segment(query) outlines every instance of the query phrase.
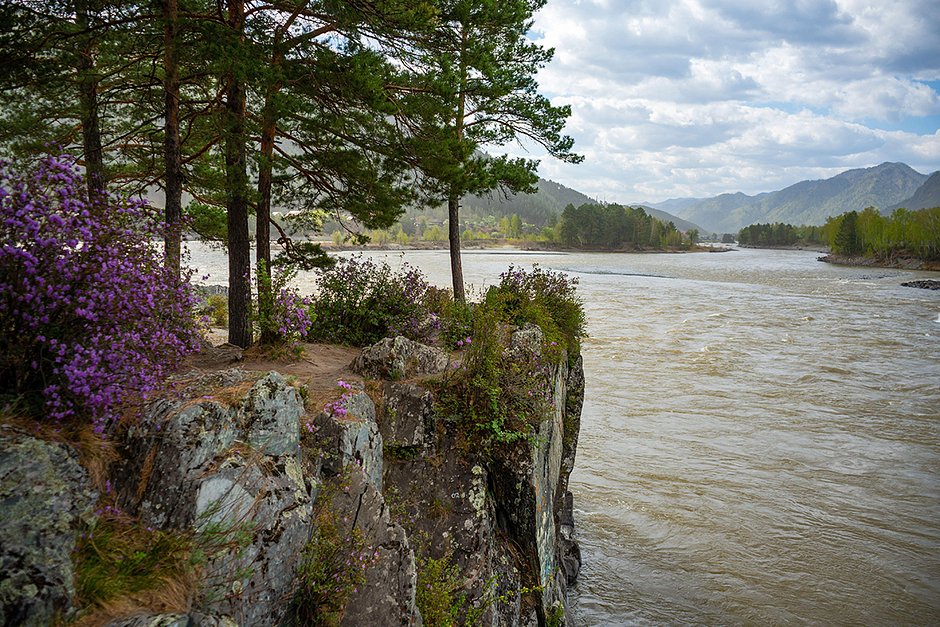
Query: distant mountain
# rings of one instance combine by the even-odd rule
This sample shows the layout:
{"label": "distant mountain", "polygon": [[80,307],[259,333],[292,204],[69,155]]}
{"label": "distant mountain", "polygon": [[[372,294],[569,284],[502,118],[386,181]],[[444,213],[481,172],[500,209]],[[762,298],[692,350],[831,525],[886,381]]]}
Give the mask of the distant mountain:
{"label": "distant mountain", "polygon": [[553,181],[539,178],[537,185],[538,191],[533,194],[510,194],[508,198],[496,192],[481,196],[465,196],[462,200],[462,205],[465,215],[494,215],[499,217],[516,214],[525,222],[542,226],[546,223],[553,212],[558,217],[569,203],[578,206],[587,203],[596,203],[597,201],[580,192]]}
{"label": "distant mountain", "polygon": [[[507,198],[497,192],[481,196],[466,195],[462,200],[461,218],[473,221],[490,216],[500,218],[517,214],[524,222],[541,227],[547,225],[552,214],[559,218],[567,205],[599,204],[599,201],[554,181],[540,178],[537,184],[538,191],[533,194],[510,194]],[[700,226],[657,207],[642,205],[649,214],[665,222],[672,221],[680,231],[687,231],[691,229],[703,230]],[[446,206],[423,211],[423,213],[439,220],[446,220]],[[415,210],[409,210],[408,215],[414,217],[421,213]]]}
{"label": "distant mountain", "polygon": [[669,207],[681,217],[699,224],[709,231],[734,233],[744,226],[760,222],[783,222],[795,225],[808,224],[823,224],[828,217],[871,206],[883,211],[912,196],[929,178],[902,163],[884,163],[876,167],[849,170],[829,179],[803,181],[778,191],[749,196],[740,192],[702,199],[676,199],[656,204],[657,208]]}
{"label": "distant mountain", "polygon": [[910,210],[915,210],[940,206],[940,170],[929,176],[925,182],[915,192],[911,197],[897,204],[888,207],[888,211],[903,207]]}
{"label": "distant mountain", "polygon": [[642,203],[642,206],[656,207],[657,209],[675,214],[679,214],[685,209],[703,200],[702,198],[693,198],[681,198],[671,199],[657,203],[650,203],[646,202]]}
{"label": "distant mountain", "polygon": [[679,231],[686,232],[693,229],[698,231],[704,236],[704,230],[699,225],[680,218],[670,213],[647,205],[641,205],[647,213],[665,223],[672,222]]}

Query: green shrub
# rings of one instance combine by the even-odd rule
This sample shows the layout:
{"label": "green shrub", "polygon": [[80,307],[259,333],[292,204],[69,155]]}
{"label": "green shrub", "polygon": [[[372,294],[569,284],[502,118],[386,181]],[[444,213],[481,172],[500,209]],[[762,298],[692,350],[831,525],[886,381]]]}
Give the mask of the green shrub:
{"label": "green shrub", "polygon": [[440,559],[425,558],[419,559],[417,585],[415,599],[422,616],[425,627],[449,627],[460,623],[461,616],[467,603],[467,593],[462,591],[463,579],[459,567],[451,562],[447,556]]}
{"label": "green shrub", "polygon": [[201,314],[206,315],[209,319],[210,325],[216,327],[226,327],[228,324],[228,307],[227,296],[223,294],[211,294],[206,300],[200,310]]}
{"label": "green shrub", "polygon": [[452,348],[460,341],[473,334],[473,303],[454,302],[452,291],[432,286],[426,292],[424,303],[432,318],[436,318],[440,341],[445,348]]}
{"label": "green shrub", "polygon": [[527,323],[536,324],[542,329],[547,347],[555,354],[567,349],[570,355],[576,354],[580,347],[580,341],[586,334],[583,305],[576,291],[578,280],[559,272],[554,272],[534,266],[531,272],[511,266],[506,272],[500,275],[500,283],[487,292],[486,301],[498,309],[508,323],[520,327]]}
{"label": "green shrub", "polygon": [[300,563],[296,576],[297,586],[291,604],[289,615],[289,624],[299,625],[328,626],[338,625],[351,595],[365,580],[365,571],[375,558],[371,548],[366,547],[360,530],[356,527],[348,535],[332,507],[332,501],[340,483],[346,481],[347,477],[341,477],[338,481],[325,485],[321,490],[314,507],[314,522],[311,538],[303,548]]}
{"label": "green shrub", "polygon": [[534,433],[533,429],[551,408],[551,366],[536,352],[526,352],[508,360],[505,355],[510,339],[510,328],[501,314],[500,308],[487,301],[474,308],[473,335],[462,341],[466,347],[463,363],[442,378],[438,391],[438,406],[443,412],[483,436],[484,445],[510,443],[526,438]]}
{"label": "green shrub", "polygon": [[[583,307],[576,294],[576,281],[562,274],[535,268],[530,272],[511,267],[501,277],[501,283],[487,291],[485,301],[472,308],[472,334],[456,343],[465,349],[463,363],[448,372],[438,385],[438,410],[468,427],[483,438],[484,446],[507,444],[532,436],[537,425],[553,409],[552,379],[557,363],[577,351],[585,327]],[[510,344],[511,332],[528,323],[535,324],[543,330],[543,345],[539,347],[518,347],[510,359],[506,354]]]}
{"label": "green shrub", "polygon": [[392,270],[387,263],[378,264],[358,254],[349,258],[342,258],[332,267],[319,270],[318,291],[311,299],[315,322],[306,336],[311,341],[325,341],[357,346],[366,346],[391,335],[402,335],[414,340],[426,340],[436,327],[436,317],[431,315],[425,304],[426,295],[430,286],[420,271],[406,263],[398,272]]}

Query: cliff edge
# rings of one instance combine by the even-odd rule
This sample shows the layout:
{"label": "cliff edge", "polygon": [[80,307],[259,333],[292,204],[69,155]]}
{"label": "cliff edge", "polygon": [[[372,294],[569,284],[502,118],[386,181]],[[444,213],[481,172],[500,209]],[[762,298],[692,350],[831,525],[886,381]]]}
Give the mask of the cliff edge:
{"label": "cliff edge", "polygon": [[[308,379],[287,373],[233,369],[193,373],[179,380],[174,393],[148,403],[141,418],[115,437],[116,456],[107,473],[92,479],[68,444],[49,442],[10,424],[0,429],[0,493],[4,514],[0,560],[5,574],[0,589],[0,622],[39,625],[57,621],[109,626],[334,625],[570,625],[566,591],[581,569],[568,482],[576,454],[584,381],[579,354],[545,361],[545,379],[546,411],[526,417],[530,435],[482,445],[478,432],[441,408],[456,364],[442,350],[393,337],[363,350],[340,378],[328,370],[308,369]],[[540,328],[529,325],[515,331],[502,359],[516,360],[515,352],[540,353],[543,343]]]}

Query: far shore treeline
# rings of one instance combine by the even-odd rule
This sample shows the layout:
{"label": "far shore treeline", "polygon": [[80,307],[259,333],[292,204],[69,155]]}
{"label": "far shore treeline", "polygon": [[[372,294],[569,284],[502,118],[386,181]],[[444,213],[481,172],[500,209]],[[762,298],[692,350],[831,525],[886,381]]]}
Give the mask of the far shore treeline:
{"label": "far shore treeline", "polygon": [[897,209],[888,216],[882,215],[872,206],[860,211],[851,211],[829,218],[823,226],[794,226],[782,223],[752,224],[740,230],[738,234],[739,244],[746,246],[828,246],[834,254],[849,257],[864,256],[882,260],[905,257],[927,260],[940,260],[940,206],[912,211],[902,208]]}
{"label": "far shore treeline", "polygon": [[655,249],[689,247],[694,246],[699,238],[699,233],[695,228],[683,233],[679,231],[673,222],[664,222],[648,214],[642,207],[613,204],[592,204],[586,203],[576,207],[570,204],[564,209],[554,232],[557,241],[564,246],[582,248],[622,249],[626,248],[643,249]]}

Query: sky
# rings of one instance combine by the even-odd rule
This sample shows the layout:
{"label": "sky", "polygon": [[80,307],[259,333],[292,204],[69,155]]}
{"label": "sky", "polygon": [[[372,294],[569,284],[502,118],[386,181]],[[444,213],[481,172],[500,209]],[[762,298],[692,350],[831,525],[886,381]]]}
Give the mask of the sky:
{"label": "sky", "polygon": [[655,202],[678,197],[706,197],[728,192],[756,193],[777,190],[802,180],[828,178],[849,169],[874,166],[887,161],[904,162],[925,175],[940,169],[940,6],[933,0],[550,0],[536,15],[530,37],[556,51],[553,61],[537,75],[542,91],[556,105],[568,104],[573,108],[566,130],[585,159],[580,165],[563,164],[534,149],[509,148],[508,152],[541,159],[540,174],[605,202]]}

